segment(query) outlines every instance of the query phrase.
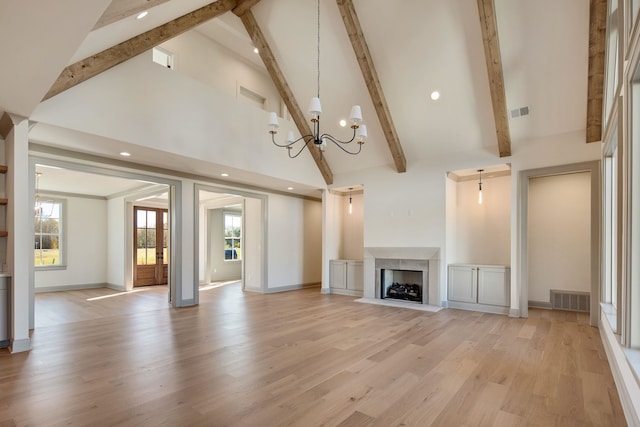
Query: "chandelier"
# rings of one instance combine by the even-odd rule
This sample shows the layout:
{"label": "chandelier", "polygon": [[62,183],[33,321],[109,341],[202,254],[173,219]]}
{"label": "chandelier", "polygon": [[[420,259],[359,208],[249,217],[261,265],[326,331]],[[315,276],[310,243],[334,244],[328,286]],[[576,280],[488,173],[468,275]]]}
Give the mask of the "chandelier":
{"label": "chandelier", "polygon": [[[327,133],[320,133],[320,115],[322,112],[320,101],[320,0],[317,3],[317,96],[312,98],[310,103],[309,110],[310,119],[313,125],[312,134],[304,135],[297,139],[295,139],[293,132],[289,131],[286,143],[278,143],[275,139],[275,135],[279,126],[277,113],[273,112],[270,113],[269,124],[269,132],[271,135],[273,144],[279,147],[286,147],[290,158],[296,158],[303,150],[307,146],[312,143],[320,150],[320,157],[322,160],[322,154],[326,149],[328,141],[332,142],[338,147],[345,152],[352,155],[356,155],[360,153],[367,136],[366,125],[362,124],[362,115],[360,106],[355,104],[352,108],[349,121],[353,134],[349,140],[341,140]],[[357,142],[357,150],[344,148],[353,142]],[[296,145],[299,141],[300,145]]]}

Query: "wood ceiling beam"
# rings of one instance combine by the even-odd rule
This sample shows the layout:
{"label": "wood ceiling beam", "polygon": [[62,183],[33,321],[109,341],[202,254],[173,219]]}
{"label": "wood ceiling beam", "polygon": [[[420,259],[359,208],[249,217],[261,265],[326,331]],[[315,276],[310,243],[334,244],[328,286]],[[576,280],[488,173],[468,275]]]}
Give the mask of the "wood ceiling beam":
{"label": "wood ceiling beam", "polygon": [[394,161],[397,172],[406,172],[406,159],[395,128],[376,70],[353,4],[352,0],[337,0],[337,4],[341,14],[364,79],[381,125],[390,151]]}
{"label": "wood ceiling beam", "polygon": [[586,133],[586,143],[602,141],[602,134],[603,99],[604,83],[605,60],[606,20],[607,22],[607,0],[590,0],[590,7],[589,38],[589,54],[587,108]]}
{"label": "wood ceiling beam", "polygon": [[237,4],[235,0],[219,0],[153,29],[139,35],[94,55],[77,62],[66,67],[43,99],[43,101],[52,97],[107,70],[195,27],[224,13],[233,9]]}
{"label": "wood ceiling beam", "polygon": [[[297,103],[293,94],[271,50],[269,45],[251,11],[247,10],[239,16],[259,53],[269,74],[281,97],[285,103],[301,135],[309,135],[313,133],[304,114]],[[312,156],[327,185],[333,184],[333,175],[324,157],[320,158],[320,153],[315,146],[308,150]]]}
{"label": "wood ceiling beam", "polygon": [[511,142],[507,111],[506,99],[502,64],[500,50],[495,9],[493,0],[477,0],[486,63],[491,95],[499,153],[500,157],[504,157],[511,156]]}
{"label": "wood ceiling beam", "polygon": [[240,17],[249,10],[256,4],[261,0],[238,0],[238,4],[232,11],[233,13],[239,17]]}
{"label": "wood ceiling beam", "polygon": [[105,11],[92,30],[98,29],[110,24],[152,8],[170,0],[112,0],[110,4]]}

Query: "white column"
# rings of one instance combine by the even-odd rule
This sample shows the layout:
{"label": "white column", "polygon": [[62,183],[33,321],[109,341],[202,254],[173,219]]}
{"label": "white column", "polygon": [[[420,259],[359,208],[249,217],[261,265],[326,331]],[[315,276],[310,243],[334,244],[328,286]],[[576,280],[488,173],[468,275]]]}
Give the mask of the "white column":
{"label": "white column", "polygon": [[6,160],[8,168],[6,179],[6,195],[8,199],[6,225],[8,233],[7,242],[7,264],[8,272],[11,276],[11,317],[10,348],[11,352],[19,352],[31,350],[29,329],[33,327],[33,271],[30,263],[33,259],[33,204],[29,202],[33,197],[33,192],[30,188],[28,152],[28,120],[23,117],[5,113],[0,122],[0,128],[5,139]]}
{"label": "white column", "polygon": [[322,276],[321,293],[330,293],[330,277],[329,262],[330,260],[339,258],[340,244],[340,229],[341,219],[339,215],[339,196],[331,194],[329,190],[324,190],[322,197]]}

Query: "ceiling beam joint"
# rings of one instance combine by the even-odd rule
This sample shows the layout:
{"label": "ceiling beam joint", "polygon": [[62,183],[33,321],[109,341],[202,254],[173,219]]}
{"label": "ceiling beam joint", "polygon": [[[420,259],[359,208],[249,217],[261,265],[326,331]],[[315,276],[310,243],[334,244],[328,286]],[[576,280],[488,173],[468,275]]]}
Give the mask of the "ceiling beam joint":
{"label": "ceiling beam joint", "polygon": [[43,99],[44,101],[93,77],[142,53],[228,11],[232,10],[236,5],[236,0],[219,0],[141,34],[103,51],[68,66],[63,71]]}

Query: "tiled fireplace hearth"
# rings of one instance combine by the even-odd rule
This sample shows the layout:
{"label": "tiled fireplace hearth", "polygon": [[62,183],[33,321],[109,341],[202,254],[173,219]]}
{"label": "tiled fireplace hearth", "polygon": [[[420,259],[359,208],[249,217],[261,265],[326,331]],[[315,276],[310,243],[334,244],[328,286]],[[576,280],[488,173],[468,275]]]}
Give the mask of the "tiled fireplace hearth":
{"label": "tiled fireplace hearth", "polygon": [[364,293],[361,301],[381,304],[398,305],[405,305],[409,308],[439,309],[440,305],[439,291],[440,263],[440,249],[429,247],[366,247],[364,251]]}

